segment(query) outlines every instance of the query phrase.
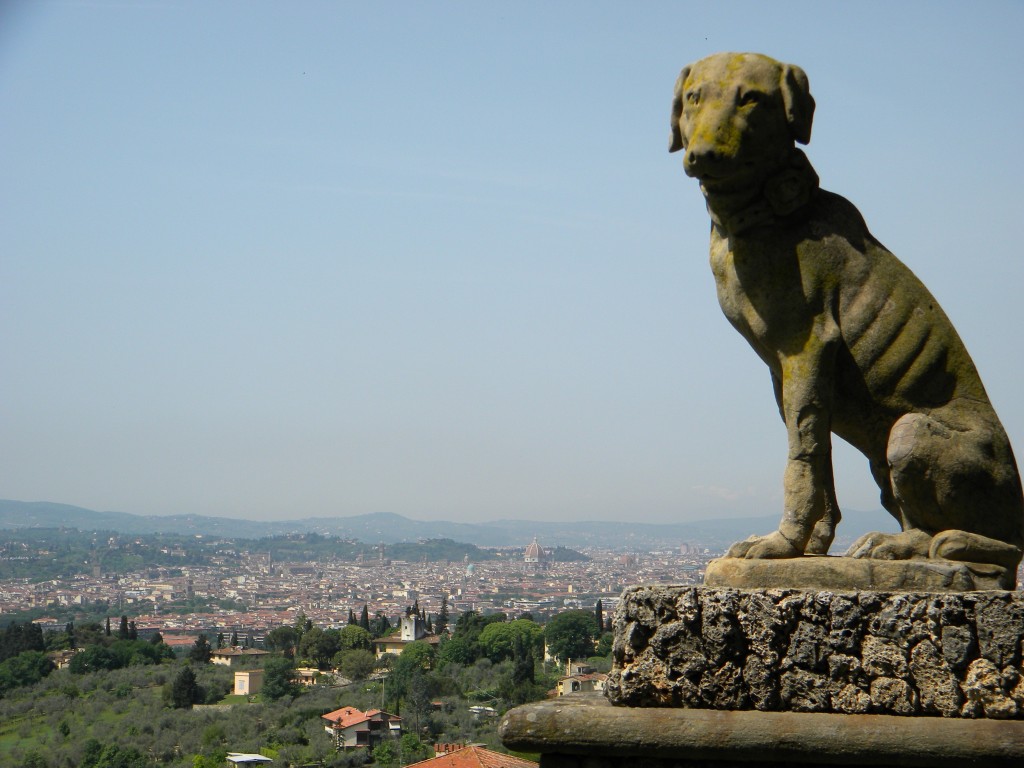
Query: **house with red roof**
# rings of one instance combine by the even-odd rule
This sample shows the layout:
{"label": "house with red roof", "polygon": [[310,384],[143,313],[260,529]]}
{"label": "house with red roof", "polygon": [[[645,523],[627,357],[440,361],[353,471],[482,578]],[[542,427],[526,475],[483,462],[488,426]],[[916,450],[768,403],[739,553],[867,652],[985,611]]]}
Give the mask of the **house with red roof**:
{"label": "house with red roof", "polygon": [[378,709],[372,709],[364,712],[352,707],[344,707],[322,716],[325,723],[325,731],[333,737],[337,748],[355,748],[360,747],[373,748],[388,736],[401,736],[401,718]]}
{"label": "house with red roof", "polygon": [[573,693],[604,691],[608,675],[603,673],[592,672],[584,674],[575,674],[562,677],[557,681],[555,690],[557,697]]}
{"label": "house with red roof", "polygon": [[430,759],[410,764],[408,768],[537,768],[537,763],[510,755],[490,750],[480,746],[468,746],[463,748],[450,751]]}

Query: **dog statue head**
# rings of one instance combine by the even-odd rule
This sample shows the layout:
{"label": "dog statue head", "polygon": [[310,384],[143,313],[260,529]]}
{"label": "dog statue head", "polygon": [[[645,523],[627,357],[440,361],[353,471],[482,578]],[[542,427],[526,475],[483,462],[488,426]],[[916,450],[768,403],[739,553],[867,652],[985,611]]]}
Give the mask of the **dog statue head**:
{"label": "dog statue head", "polygon": [[798,67],[782,63],[761,54],[743,53],[718,53],[683,68],[676,82],[672,113],[670,152],[685,150],[684,167],[686,174],[699,179],[708,192],[727,192],[754,184],[784,165],[794,149],[794,142],[809,143],[815,102],[810,93],[807,75]]}

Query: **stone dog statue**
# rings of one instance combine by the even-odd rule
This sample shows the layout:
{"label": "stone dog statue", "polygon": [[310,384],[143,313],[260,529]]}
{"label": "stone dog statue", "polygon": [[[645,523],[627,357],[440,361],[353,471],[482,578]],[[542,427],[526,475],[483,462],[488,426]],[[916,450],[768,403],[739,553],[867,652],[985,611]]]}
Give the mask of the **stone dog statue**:
{"label": "stone dog statue", "polygon": [[828,553],[839,519],[831,460],[831,432],[866,454],[885,509],[900,522],[901,534],[870,533],[856,542],[847,555],[893,560],[926,558],[998,565],[1014,573],[1024,547],[1024,497],[1011,446],[966,349],[941,307],[914,274],[872,236],[857,209],[844,198],[820,189],[815,171],[794,142],[809,143],[815,104],[804,71],[759,54],[720,53],[684,68],[678,78],[672,112],[670,152],[683,150],[685,174],[698,179],[712,220],[710,258],[720,304],[728,319],[770,369],[775,395],[788,433],[788,459],[784,475],[784,512],[777,532],[733,544],[728,557],[785,558]]}

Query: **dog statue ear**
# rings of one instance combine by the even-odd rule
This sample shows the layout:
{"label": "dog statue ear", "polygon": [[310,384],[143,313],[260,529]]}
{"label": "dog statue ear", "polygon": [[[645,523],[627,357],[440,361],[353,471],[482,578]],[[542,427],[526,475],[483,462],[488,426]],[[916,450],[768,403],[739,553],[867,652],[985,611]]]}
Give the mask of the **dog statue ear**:
{"label": "dog statue ear", "polygon": [[683,110],[683,96],[684,84],[692,68],[688,66],[682,69],[675,85],[674,97],[672,105],[671,128],[669,147],[669,152],[675,152],[686,147],[686,140],[679,125]]}
{"label": "dog statue ear", "polygon": [[807,145],[810,139],[815,102],[810,93],[808,79],[804,71],[799,67],[792,65],[784,65],[781,81],[781,87],[787,118],[791,133],[796,142]]}

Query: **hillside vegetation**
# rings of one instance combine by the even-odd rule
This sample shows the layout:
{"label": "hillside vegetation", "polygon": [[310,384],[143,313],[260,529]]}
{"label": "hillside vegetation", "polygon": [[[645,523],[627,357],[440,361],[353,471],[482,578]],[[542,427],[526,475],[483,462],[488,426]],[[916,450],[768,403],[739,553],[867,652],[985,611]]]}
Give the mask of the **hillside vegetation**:
{"label": "hillside vegetation", "polygon": [[[560,668],[541,663],[545,641],[562,658],[610,653],[610,635],[601,635],[595,613],[568,610],[543,627],[526,617],[510,621],[502,614],[463,613],[438,645],[419,641],[407,644],[401,654],[374,661],[367,649],[375,631],[388,632],[387,627],[322,629],[305,619],[272,632],[274,653],[264,661],[265,689],[254,697],[232,696],[233,670],[208,663],[212,649],[204,636],[190,650],[187,658],[175,658],[158,636],[144,641],[133,638],[134,627],[124,619],[115,631],[96,624],[43,635],[33,624],[9,624],[0,637],[0,764],[30,768],[142,768],[155,765],[177,768],[222,768],[227,751],[262,752],[285,766],[340,767],[374,762],[382,767],[424,758],[434,742],[477,742],[502,750],[496,734],[497,715],[511,706],[543,698],[556,682]],[[361,709],[382,708],[403,718],[404,736],[373,751],[336,752],[320,716],[345,705]],[[305,689],[292,680],[295,665],[318,665],[325,670],[319,684]],[[67,669],[54,669],[43,649],[74,645],[81,648]],[[340,679],[329,670],[341,668],[351,677]],[[608,659],[594,658],[595,665],[606,666]]]}

